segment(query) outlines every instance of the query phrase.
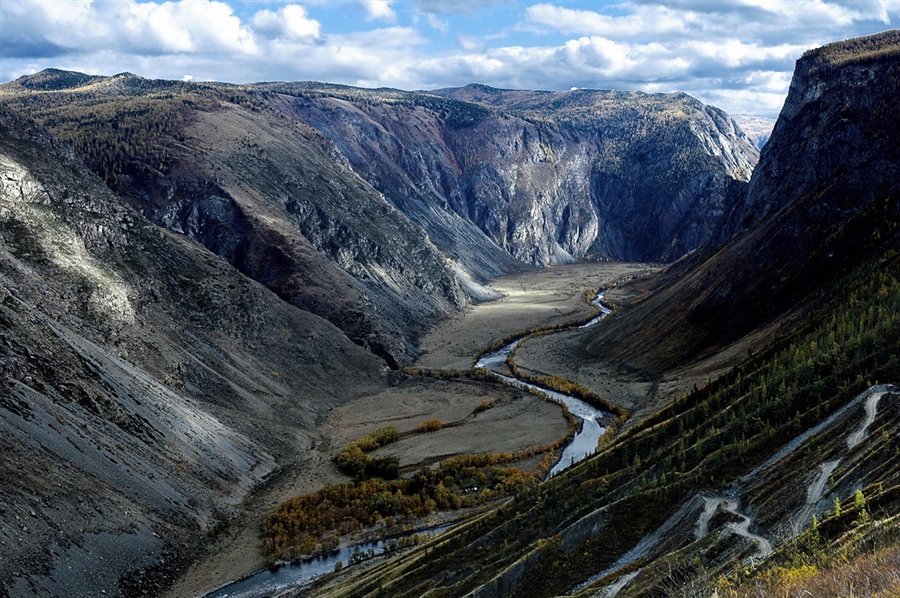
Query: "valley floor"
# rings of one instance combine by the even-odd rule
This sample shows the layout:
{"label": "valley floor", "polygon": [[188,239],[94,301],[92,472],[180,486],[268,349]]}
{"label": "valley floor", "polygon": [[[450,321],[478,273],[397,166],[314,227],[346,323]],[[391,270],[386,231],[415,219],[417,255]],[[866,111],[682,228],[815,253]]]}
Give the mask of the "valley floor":
{"label": "valley floor", "polygon": [[604,262],[549,267],[539,271],[501,277],[491,281],[491,286],[504,296],[499,300],[477,305],[456,319],[441,324],[424,337],[420,346],[425,352],[414,365],[421,368],[466,369],[471,366],[474,353],[511,334],[533,327],[566,324],[595,313],[596,309],[585,300],[589,291],[606,288],[618,281],[645,275],[655,270],[652,266],[634,263]]}
{"label": "valley floor", "polygon": [[[261,523],[267,511],[292,496],[313,492],[326,485],[350,479],[338,472],[331,461],[331,455],[352,440],[359,438],[379,427],[393,425],[404,435],[426,420],[439,419],[445,426],[437,432],[409,436],[388,448],[401,459],[401,467],[413,469],[453,455],[489,452],[513,452],[533,446],[549,444],[566,435],[567,425],[560,407],[518,390],[498,385],[465,380],[441,380],[411,377],[379,393],[355,400],[329,413],[320,426],[321,435],[317,441],[283,469],[281,474],[247,501],[241,514],[205,551],[203,555],[167,594],[169,598],[199,595],[265,568],[268,564],[262,553]],[[492,287],[505,295],[497,301],[476,305],[461,316],[438,326],[420,343],[425,351],[415,367],[463,370],[469,368],[476,353],[504,337],[527,328],[565,324],[591,315],[596,309],[586,301],[592,291],[652,271],[652,266],[622,263],[599,263],[554,267],[531,273],[514,275],[493,280]],[[495,406],[475,417],[473,412],[485,400]],[[539,458],[518,465],[535,468]]]}

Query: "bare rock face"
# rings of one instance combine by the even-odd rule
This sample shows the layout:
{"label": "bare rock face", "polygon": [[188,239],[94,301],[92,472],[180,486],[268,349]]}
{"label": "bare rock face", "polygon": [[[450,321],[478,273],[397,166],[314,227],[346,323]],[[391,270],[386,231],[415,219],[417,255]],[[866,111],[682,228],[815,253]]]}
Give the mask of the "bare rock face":
{"label": "bare rock face", "polygon": [[3,108],[0,115],[0,495],[0,594],[89,596],[110,595],[155,595],[181,570],[192,549],[232,515],[237,504],[285,459],[306,449],[314,434],[315,419],[330,407],[384,385],[384,362],[349,341],[339,329],[321,318],[291,306],[195,242],[156,226],[127,206],[81,164],[73,152],[48,133]]}
{"label": "bare rock face", "polygon": [[582,259],[672,260],[706,242],[749,178],[759,153],[729,116],[684,94],[655,95],[625,92],[576,91],[561,93],[499,90],[477,85],[425,94],[382,90],[370,91],[315,84],[270,84],[266,89],[288,96],[281,108],[329,137],[356,171],[410,218],[423,227],[436,244],[476,272],[489,275],[508,266],[497,257],[497,247],[524,263],[540,266]]}

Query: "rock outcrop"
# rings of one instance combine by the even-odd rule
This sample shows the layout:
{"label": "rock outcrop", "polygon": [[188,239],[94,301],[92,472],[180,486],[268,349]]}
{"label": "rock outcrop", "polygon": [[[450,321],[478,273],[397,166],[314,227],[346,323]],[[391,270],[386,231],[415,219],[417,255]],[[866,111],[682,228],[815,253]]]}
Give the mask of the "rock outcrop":
{"label": "rock outcrop", "polygon": [[509,266],[496,255],[499,247],[524,263],[540,266],[586,258],[655,261],[675,259],[706,242],[747,181],[759,153],[729,116],[684,94],[655,94],[580,90],[561,93],[500,90],[476,85],[424,94],[383,90],[371,91],[316,84],[270,84],[267,89],[287,96],[283,110],[328,135],[357,172],[409,217],[424,228],[435,243],[476,273],[490,275]]}
{"label": "rock outcrop", "polygon": [[660,371],[721,348],[751,332],[791,314],[801,315],[807,300],[824,292],[864,261],[880,253],[896,238],[900,195],[900,137],[892,133],[900,129],[900,114],[894,109],[900,81],[896,64],[900,33],[894,32],[839,43],[806,53],[797,63],[788,98],[771,137],[763,149],[746,194],[731,208],[715,241],[727,243],[717,251],[707,251],[672,266],[653,283],[659,292],[592,334],[583,349],[585,355],[614,357],[646,371]]}

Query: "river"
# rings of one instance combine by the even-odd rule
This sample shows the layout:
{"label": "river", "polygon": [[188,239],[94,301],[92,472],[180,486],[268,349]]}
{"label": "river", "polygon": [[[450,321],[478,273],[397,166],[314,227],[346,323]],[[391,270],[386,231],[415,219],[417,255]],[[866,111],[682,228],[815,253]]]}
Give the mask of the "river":
{"label": "river", "polygon": [[327,554],[273,567],[260,572],[207,594],[205,598],[260,598],[270,596],[291,589],[297,589],[328,573],[333,572],[339,562],[347,566],[356,553],[358,558],[367,558],[381,554],[388,550],[393,541],[418,533],[435,536],[449,529],[451,525],[442,525],[392,538],[374,541],[341,548]]}
{"label": "river", "polygon": [[[598,423],[610,414],[572,396],[538,386],[523,380],[500,373],[511,353],[525,339],[524,335],[499,349],[483,356],[476,362],[475,367],[492,371],[506,384],[545,396],[549,399],[565,405],[573,415],[581,421],[580,429],[569,444],[565,448],[560,459],[547,475],[549,479],[567,467],[584,459],[596,450],[599,440],[607,429]],[[597,306],[600,313],[580,328],[595,325],[610,314],[612,310],[601,303],[605,292],[600,290],[592,303]]]}
{"label": "river", "polygon": [[[334,571],[338,561],[347,566],[355,553],[372,556],[382,554],[392,539],[386,539],[345,547],[328,554],[278,566],[263,571],[207,594],[205,598],[259,598],[290,589],[297,589],[323,575]],[[478,360],[476,367],[494,371],[506,384],[544,396],[553,401],[566,405],[570,412],[581,421],[580,429],[565,448],[559,461],[548,473],[548,479],[574,463],[584,459],[596,450],[599,440],[605,431],[598,421],[610,415],[577,398],[499,373],[513,349],[524,340],[524,336],[499,349],[488,354]],[[604,294],[601,290],[593,301],[600,313],[581,328],[596,324],[613,311],[601,303]],[[441,526],[421,531],[435,536],[451,526]]]}

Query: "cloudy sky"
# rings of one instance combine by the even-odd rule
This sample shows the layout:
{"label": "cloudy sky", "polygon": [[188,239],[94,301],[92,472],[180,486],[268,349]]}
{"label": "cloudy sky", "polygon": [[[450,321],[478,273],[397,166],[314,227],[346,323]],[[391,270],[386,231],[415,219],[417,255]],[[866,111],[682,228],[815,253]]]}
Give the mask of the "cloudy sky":
{"label": "cloudy sky", "polygon": [[146,77],[241,82],[281,80],[317,80],[369,87],[431,89],[477,82],[499,87],[562,90],[575,87],[656,91],[684,91],[735,114],[776,114],[783,102],[795,60],[807,49],[833,41],[897,27],[900,22],[900,0],[760,0],[592,1],[538,2],[506,0],[319,0],[275,2],[256,0],[3,0],[0,4],[0,82],[51,67],[108,75],[129,71]]}

